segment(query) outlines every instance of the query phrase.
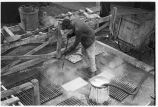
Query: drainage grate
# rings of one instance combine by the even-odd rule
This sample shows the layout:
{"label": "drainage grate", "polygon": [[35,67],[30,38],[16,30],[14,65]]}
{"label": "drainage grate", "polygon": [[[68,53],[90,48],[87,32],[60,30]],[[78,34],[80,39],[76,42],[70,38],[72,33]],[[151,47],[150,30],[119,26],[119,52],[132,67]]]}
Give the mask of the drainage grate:
{"label": "drainage grate", "polygon": [[[109,96],[121,102],[122,101],[128,96],[129,96],[129,94],[123,91],[118,88],[110,86],[109,89]],[[118,86],[124,89],[128,92],[131,93],[135,91],[136,87],[134,84],[128,82],[126,83],[122,81],[118,80],[120,81],[116,80],[112,80],[111,83],[111,84],[115,84],[113,85]]]}
{"label": "drainage grate", "polygon": [[72,105],[76,105],[80,106],[83,105],[87,105],[85,104],[80,100],[74,97],[71,97],[63,101],[56,105],[61,106],[65,106],[63,105],[67,106],[70,105],[68,106]]}
{"label": "drainage grate", "polygon": [[[16,83],[17,84],[12,84],[12,87],[14,87],[22,84],[26,82],[30,82],[33,79],[38,79],[39,83],[40,97],[40,103],[42,104],[52,99],[61,95],[62,94],[61,87],[51,83],[45,76],[40,73],[39,73],[35,75],[33,75],[30,77],[26,79]],[[24,105],[31,105],[33,104],[32,100],[33,102],[33,89],[29,89],[29,90],[24,91],[16,95]],[[40,83],[42,83],[42,80],[46,82],[44,85],[46,86],[44,86]]]}
{"label": "drainage grate", "polygon": [[[40,103],[42,104],[58,96],[62,94],[61,91],[60,91],[57,89],[53,87],[45,88],[41,86],[40,89]],[[16,95],[18,98],[19,96],[20,101],[25,105],[32,105],[33,104],[32,100],[33,102],[33,95],[32,97],[33,93],[33,90],[31,89],[24,91]]]}

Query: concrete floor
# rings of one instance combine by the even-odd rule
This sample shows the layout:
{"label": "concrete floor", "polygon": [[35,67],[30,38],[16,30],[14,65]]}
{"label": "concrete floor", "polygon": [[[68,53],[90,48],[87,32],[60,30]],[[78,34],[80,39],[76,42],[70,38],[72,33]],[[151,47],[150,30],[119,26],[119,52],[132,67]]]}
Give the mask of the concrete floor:
{"label": "concrete floor", "polygon": [[[144,73],[142,70],[137,68],[121,59],[117,56],[115,56],[111,54],[106,53],[106,51],[107,50],[101,50],[103,51],[105,52],[104,54],[100,54],[96,56],[96,60],[97,66],[100,70],[102,72],[101,75],[108,79],[106,80],[111,80],[115,78],[118,78],[124,81],[132,83],[136,85],[137,85],[142,77],[143,77]],[[76,73],[80,70],[82,70],[82,68],[86,67],[86,63],[83,61],[77,62],[79,63],[74,64],[68,61],[65,61],[64,69],[63,70],[61,74],[57,75],[58,73],[56,72],[61,72],[61,62],[53,60],[53,61],[50,60],[47,64],[47,68],[48,68],[45,73],[47,74],[52,82],[56,81],[55,79],[59,80],[58,83],[60,82],[60,84],[64,84],[71,81],[80,76],[81,77],[84,79],[85,79],[83,75],[80,75],[80,73]],[[154,94],[154,78],[153,76],[149,76],[145,81],[142,86],[137,96],[134,100],[132,100],[132,96],[128,96],[122,103],[117,101],[113,99],[111,99],[111,105],[146,105],[150,100],[150,96]],[[69,96],[74,96],[78,98],[80,96],[85,97],[83,96],[88,96],[90,89],[89,85],[86,86],[79,89],[74,92],[65,92],[65,94],[61,96],[60,97],[46,103],[48,105],[54,105],[65,99],[71,97]],[[103,49],[101,47],[97,47],[97,50],[99,50]]]}

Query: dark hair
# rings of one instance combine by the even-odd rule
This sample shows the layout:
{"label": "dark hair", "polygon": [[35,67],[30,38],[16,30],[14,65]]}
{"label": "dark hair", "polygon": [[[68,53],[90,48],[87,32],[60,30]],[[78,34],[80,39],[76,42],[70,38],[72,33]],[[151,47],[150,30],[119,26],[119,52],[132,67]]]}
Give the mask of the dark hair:
{"label": "dark hair", "polygon": [[71,21],[68,19],[64,19],[62,22],[62,30],[69,29],[71,29]]}

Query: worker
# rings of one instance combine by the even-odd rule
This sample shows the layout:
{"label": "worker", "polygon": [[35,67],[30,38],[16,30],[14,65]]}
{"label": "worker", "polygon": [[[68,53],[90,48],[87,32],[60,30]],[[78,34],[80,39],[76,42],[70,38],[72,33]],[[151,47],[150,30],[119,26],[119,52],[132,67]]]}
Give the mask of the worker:
{"label": "worker", "polygon": [[62,51],[62,55],[66,55],[69,54],[75,50],[79,43],[83,44],[82,45],[82,50],[83,58],[86,62],[88,65],[88,70],[90,70],[92,75],[95,75],[97,70],[95,60],[95,31],[91,28],[84,22],[77,18],[73,18],[72,20],[66,19],[64,19],[61,26],[62,26],[62,30],[71,30],[72,32],[67,35],[67,39],[71,38],[71,37],[75,36],[75,41],[73,45],[63,52]]}

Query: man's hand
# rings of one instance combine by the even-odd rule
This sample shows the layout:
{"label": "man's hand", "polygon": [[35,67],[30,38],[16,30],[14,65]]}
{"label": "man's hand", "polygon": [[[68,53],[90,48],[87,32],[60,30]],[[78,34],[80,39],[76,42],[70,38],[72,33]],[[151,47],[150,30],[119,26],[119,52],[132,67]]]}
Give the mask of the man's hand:
{"label": "man's hand", "polygon": [[72,36],[71,35],[67,35],[67,39],[70,39]]}
{"label": "man's hand", "polygon": [[55,58],[60,59],[64,59],[65,56],[67,56],[63,53],[65,52],[62,52],[60,58],[56,52],[55,57]]}

